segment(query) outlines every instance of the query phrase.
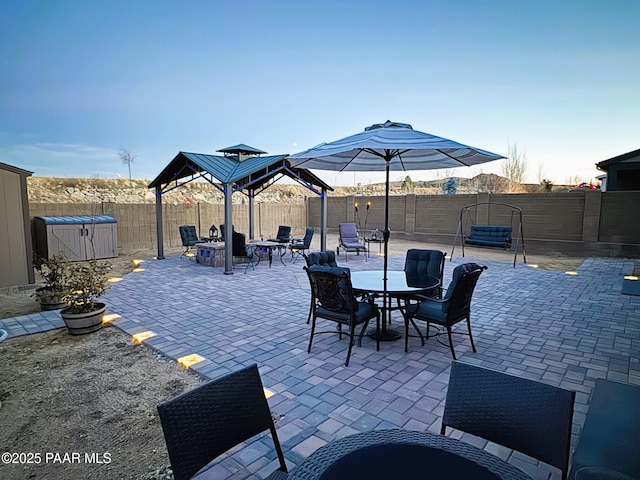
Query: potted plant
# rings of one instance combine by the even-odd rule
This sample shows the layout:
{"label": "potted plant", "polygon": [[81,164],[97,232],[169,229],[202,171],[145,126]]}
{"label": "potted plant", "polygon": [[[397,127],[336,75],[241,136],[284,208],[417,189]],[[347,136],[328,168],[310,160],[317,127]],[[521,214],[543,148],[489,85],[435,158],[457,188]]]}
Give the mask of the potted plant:
{"label": "potted plant", "polygon": [[35,290],[36,300],[40,303],[41,309],[45,311],[59,309],[66,306],[62,298],[66,288],[66,283],[68,279],[68,262],[64,255],[60,253],[48,258],[37,256],[34,260],[34,267],[40,273],[45,285]]}
{"label": "potted plant", "polygon": [[105,304],[97,301],[109,288],[107,273],[111,270],[111,264],[107,262],[99,262],[94,259],[86,262],[68,263],[69,275],[63,299],[68,306],[61,311],[61,315],[70,333],[76,335],[94,332],[102,327],[102,317],[106,308]]}

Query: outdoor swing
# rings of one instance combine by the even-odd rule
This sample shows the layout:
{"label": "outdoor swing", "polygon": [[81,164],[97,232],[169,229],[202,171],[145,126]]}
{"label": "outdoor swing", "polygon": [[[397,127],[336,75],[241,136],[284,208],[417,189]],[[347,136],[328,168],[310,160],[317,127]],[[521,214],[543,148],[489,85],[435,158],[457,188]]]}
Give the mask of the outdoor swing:
{"label": "outdoor swing", "polygon": [[[463,207],[460,211],[459,221],[451,253],[450,262],[453,257],[455,247],[460,236],[463,257],[465,256],[464,247],[468,245],[491,248],[500,248],[504,250],[511,249],[513,240],[512,233],[516,232],[513,267],[515,268],[519,247],[522,246],[523,261],[526,265],[526,259],[525,244],[523,232],[522,208],[508,204],[491,202],[483,202],[468,205]],[[477,207],[485,205],[489,207],[496,206],[507,207],[510,211],[510,220],[509,225],[484,225],[474,224],[474,217],[477,218]],[[475,209],[475,215],[471,215],[471,209]],[[514,229],[514,224],[517,220],[517,225]]]}

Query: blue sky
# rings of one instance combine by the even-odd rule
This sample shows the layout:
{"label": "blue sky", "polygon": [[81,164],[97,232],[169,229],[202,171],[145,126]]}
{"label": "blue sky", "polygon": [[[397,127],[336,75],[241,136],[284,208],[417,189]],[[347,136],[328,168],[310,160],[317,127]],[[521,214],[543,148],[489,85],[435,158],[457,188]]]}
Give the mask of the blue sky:
{"label": "blue sky", "polygon": [[[529,180],[535,182],[541,174],[559,184],[573,176],[588,180],[599,173],[593,164],[640,147],[640,29],[640,2],[629,0],[558,0],[328,1],[68,1],[3,0],[0,9],[0,161],[29,170],[40,176],[128,177],[127,169],[117,154],[122,146],[136,155],[132,177],[153,179],[179,151],[209,153],[241,142],[273,154],[293,153],[361,131],[368,125],[389,120],[412,124],[413,128],[504,155],[510,143],[526,154]],[[447,172],[407,172],[415,180],[501,171],[499,161],[478,167]],[[381,174],[316,172],[333,184],[380,181]],[[391,172],[394,180],[404,173]]]}

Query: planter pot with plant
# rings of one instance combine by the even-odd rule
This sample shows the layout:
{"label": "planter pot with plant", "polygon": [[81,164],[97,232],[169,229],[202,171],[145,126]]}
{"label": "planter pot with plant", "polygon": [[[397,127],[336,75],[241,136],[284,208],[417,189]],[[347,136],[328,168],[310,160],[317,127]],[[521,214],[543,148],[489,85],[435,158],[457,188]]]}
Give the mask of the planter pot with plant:
{"label": "planter pot with plant", "polygon": [[40,304],[41,310],[54,310],[64,308],[65,304],[62,298],[65,292],[68,278],[68,264],[67,260],[63,254],[57,254],[49,258],[37,256],[34,261],[34,266],[41,276],[44,282],[44,286],[36,289],[35,293],[36,299]]}
{"label": "planter pot with plant", "polygon": [[97,301],[109,288],[107,273],[111,270],[111,264],[107,262],[99,262],[94,259],[87,262],[73,263],[68,263],[69,276],[63,300],[68,306],[61,311],[61,315],[70,333],[76,335],[94,332],[102,327],[102,317],[106,308],[105,304]]}

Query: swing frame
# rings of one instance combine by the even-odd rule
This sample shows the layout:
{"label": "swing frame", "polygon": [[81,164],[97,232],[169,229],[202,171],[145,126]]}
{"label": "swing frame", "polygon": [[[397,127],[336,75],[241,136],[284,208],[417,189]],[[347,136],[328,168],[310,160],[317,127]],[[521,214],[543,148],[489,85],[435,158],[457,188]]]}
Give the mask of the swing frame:
{"label": "swing frame", "polygon": [[[510,204],[495,202],[480,202],[478,203],[470,204],[463,207],[460,212],[458,225],[454,240],[450,258],[450,262],[453,258],[455,249],[459,236],[462,250],[462,257],[465,257],[465,239],[467,236],[463,230],[464,225],[463,220],[465,211],[470,219],[469,228],[473,225],[470,210],[474,208],[477,210],[477,206],[498,206],[510,208],[511,212],[510,227],[514,233],[513,223],[514,215],[517,214],[518,224],[517,230],[515,230],[515,248],[513,264],[514,269],[517,261],[518,251],[521,244],[522,249],[523,263],[527,263],[526,257],[524,233],[523,232],[523,216],[521,208]],[[500,248],[506,250],[508,248],[488,245],[483,246],[479,245],[473,245],[474,247],[483,248]]]}

